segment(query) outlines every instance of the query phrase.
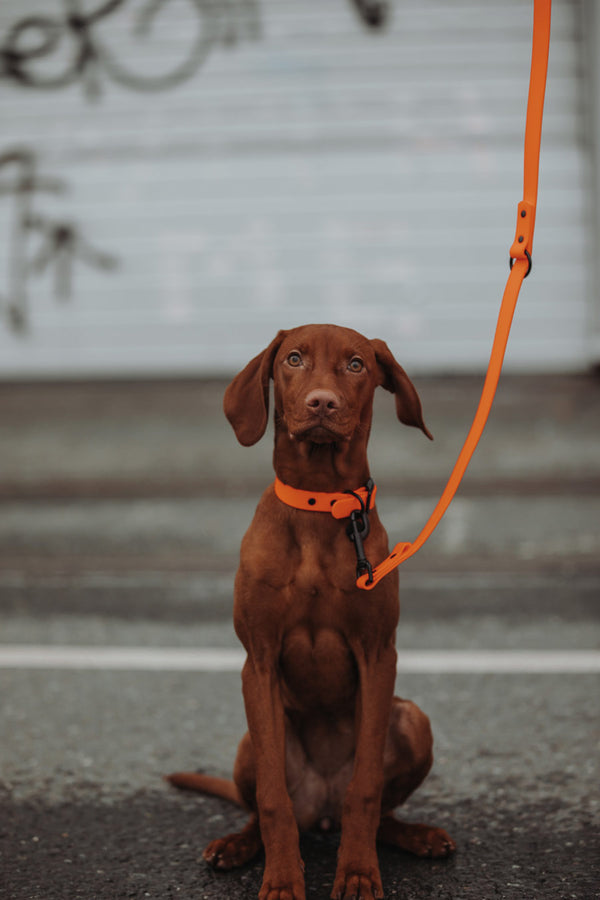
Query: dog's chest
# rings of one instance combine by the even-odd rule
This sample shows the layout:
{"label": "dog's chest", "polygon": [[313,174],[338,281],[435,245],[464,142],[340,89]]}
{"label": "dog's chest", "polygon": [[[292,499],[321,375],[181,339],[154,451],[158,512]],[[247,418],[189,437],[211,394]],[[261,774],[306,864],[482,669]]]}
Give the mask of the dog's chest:
{"label": "dog's chest", "polygon": [[306,605],[312,607],[316,598],[330,606],[341,599],[341,595],[353,590],[355,581],[356,558],[353,546],[346,534],[344,525],[332,520],[326,522],[328,528],[321,531],[309,529],[294,533],[294,552],[290,556],[288,589],[294,603],[300,606]]}
{"label": "dog's chest", "polygon": [[299,623],[284,634],[281,649],[280,664],[284,685],[285,699],[290,706],[300,709],[336,709],[353,703],[358,681],[355,660],[342,634],[335,629],[326,627],[317,628]]}
{"label": "dog's chest", "polygon": [[315,541],[302,544],[295,569],[292,574],[289,586],[289,590],[293,600],[298,606],[305,606],[312,605],[313,600],[330,592],[335,571],[334,567],[336,562],[333,554],[329,554],[327,549]]}

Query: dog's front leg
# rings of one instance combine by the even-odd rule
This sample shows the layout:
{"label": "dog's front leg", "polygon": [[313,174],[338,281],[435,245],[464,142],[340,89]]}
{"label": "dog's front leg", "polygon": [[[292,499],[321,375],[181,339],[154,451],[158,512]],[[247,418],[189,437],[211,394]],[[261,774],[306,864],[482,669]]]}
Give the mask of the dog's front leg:
{"label": "dog's front leg", "polygon": [[305,900],[303,865],[300,855],[298,830],[286,783],[285,758],[285,716],[280,692],[275,658],[257,660],[249,654],[242,675],[244,700],[256,769],[256,798],[261,836],[265,850],[265,870],[259,900]]}
{"label": "dog's front leg", "polygon": [[354,648],[359,671],[360,683],[356,716],[357,737],[353,775],[346,794],[342,818],[342,832],[336,876],[331,896],[336,900],[348,900],[355,897],[367,900],[383,897],[376,847],[376,837],[381,815],[381,800],[383,785],[383,758],[396,673],[396,650],[392,645],[378,651],[371,647],[367,654],[362,647]]}

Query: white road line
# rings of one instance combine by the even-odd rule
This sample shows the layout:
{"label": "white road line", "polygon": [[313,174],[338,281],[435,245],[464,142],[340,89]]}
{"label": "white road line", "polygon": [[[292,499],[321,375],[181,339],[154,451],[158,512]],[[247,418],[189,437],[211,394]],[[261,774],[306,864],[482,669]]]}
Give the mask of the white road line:
{"label": "white road line", "polygon": [[[234,648],[198,648],[80,646],[20,645],[0,645],[0,669],[93,670],[137,671],[240,672],[245,658],[244,651]],[[600,673],[600,651],[562,651],[558,650],[490,651],[432,650],[426,651],[399,651],[397,672],[408,673],[441,674],[465,673],[526,674],[579,674]]]}
{"label": "white road line", "polygon": [[398,672],[441,673],[507,673],[511,674],[600,673],[600,651],[543,651],[535,650],[513,651],[447,651],[399,652],[397,668]]}
{"label": "white road line", "polygon": [[226,672],[241,670],[245,657],[244,651],[236,648],[178,648],[150,647],[14,645],[0,645],[0,668],[43,669],[119,670]]}

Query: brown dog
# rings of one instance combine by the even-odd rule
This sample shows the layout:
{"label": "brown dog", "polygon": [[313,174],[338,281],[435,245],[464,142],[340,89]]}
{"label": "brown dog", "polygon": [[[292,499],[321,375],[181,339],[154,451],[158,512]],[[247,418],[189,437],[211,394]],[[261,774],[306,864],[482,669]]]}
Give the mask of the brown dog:
{"label": "brown dog", "polygon": [[[398,419],[428,434],[415,388],[384,342],[368,339],[353,330],[329,325],[311,325],[279,332],[273,342],[238,374],[225,393],[224,410],[240,442],[247,447],[260,439],[267,426],[270,378],[274,381],[275,423],[274,467],[278,482],[264,492],[243,542],[235,588],[234,627],[248,654],[241,678],[249,731],[240,743],[233,781],[182,773],[168,777],[173,784],[214,793],[243,804],[253,813],[244,831],[209,843],[203,857],[218,870],[245,864],[265,845],[265,872],[259,900],[305,900],[303,865],[299,851],[298,830],[342,826],[333,898],[372,900],[383,896],[376,849],[376,838],[422,856],[447,856],[455,846],[443,829],[399,822],[391,814],[421,783],[432,765],[432,737],[428,718],[411,702],[392,696],[396,674],[395,632],[399,611],[397,571],[387,576],[369,593],[356,588],[357,557],[361,565],[361,537],[365,542],[365,552],[376,564],[389,553],[386,534],[366,490],[370,476],[366,453],[375,387],[382,386],[395,395]],[[340,518],[330,512],[341,494],[357,511]]]}

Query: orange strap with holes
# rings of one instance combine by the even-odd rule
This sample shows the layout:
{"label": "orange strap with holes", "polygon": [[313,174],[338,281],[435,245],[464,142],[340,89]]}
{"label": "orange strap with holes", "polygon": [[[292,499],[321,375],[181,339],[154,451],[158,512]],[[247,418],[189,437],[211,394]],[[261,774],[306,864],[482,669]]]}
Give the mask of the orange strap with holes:
{"label": "orange strap with holes", "polygon": [[395,546],[390,556],[374,568],[372,579],[366,573],[357,578],[357,586],[369,591],[387,574],[418,551],[432,533],[442,518],[457,490],[486,424],[498,384],[516,304],[522,283],[531,270],[531,257],[536,210],[543,111],[550,40],[551,0],[534,0],[534,11],[531,65],[524,148],[524,181],[523,200],[518,204],[516,235],[510,250],[510,271],[501,306],[489,364],[479,404],[473,422],[445,489],[425,526],[413,543],[401,542]]}
{"label": "orange strap with holes", "polygon": [[294,488],[276,478],[274,484],[275,493],[280,500],[289,506],[306,511],[327,512],[337,519],[341,519],[349,517],[353,511],[361,511],[366,503],[370,503],[372,509],[377,490],[375,485],[370,492],[366,487],[360,487],[351,492],[314,492]]}

